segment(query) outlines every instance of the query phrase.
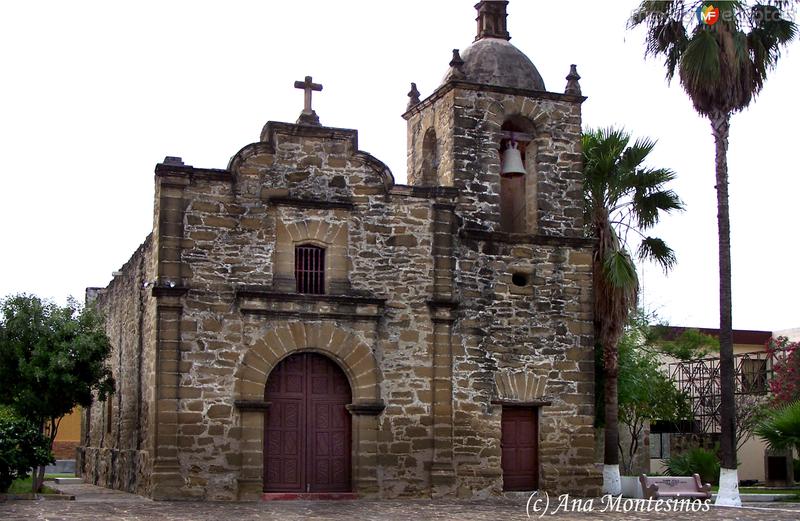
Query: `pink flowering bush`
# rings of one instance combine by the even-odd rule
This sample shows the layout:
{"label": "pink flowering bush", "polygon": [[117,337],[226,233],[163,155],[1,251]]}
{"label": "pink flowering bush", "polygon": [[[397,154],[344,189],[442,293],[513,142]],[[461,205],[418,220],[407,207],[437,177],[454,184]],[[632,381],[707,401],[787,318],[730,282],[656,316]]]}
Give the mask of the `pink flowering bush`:
{"label": "pink flowering bush", "polygon": [[773,395],[773,401],[777,404],[786,404],[800,399],[800,342],[791,342],[785,337],[773,337],[766,343],[766,349],[773,361],[773,375],[770,381],[770,389]]}

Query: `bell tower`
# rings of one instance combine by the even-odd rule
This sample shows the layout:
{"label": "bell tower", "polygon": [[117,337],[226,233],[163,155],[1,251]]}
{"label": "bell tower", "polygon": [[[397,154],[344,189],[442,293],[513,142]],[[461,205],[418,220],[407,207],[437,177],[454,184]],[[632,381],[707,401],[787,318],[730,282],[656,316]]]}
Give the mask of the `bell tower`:
{"label": "bell tower", "polygon": [[580,236],[582,232],[581,157],[580,151],[582,98],[577,72],[572,65],[565,93],[549,92],[532,61],[511,43],[507,25],[507,0],[482,0],[475,5],[477,26],[475,41],[462,51],[455,48],[440,87],[422,100],[415,83],[409,93],[409,103],[404,117],[407,121],[408,181],[413,186],[455,186],[461,192],[459,211],[466,227],[492,232],[534,235]]}

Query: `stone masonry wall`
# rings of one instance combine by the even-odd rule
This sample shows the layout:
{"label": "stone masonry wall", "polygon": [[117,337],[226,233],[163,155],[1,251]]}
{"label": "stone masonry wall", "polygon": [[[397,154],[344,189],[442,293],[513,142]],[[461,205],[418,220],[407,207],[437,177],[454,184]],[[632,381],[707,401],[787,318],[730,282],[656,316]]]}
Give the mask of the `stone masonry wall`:
{"label": "stone masonry wall", "polygon": [[[178,420],[179,462],[185,485],[175,494],[210,499],[237,499],[250,486],[261,488],[260,457],[242,457],[248,450],[261,451],[258,429],[250,431],[244,413],[235,407],[237,370],[243,366],[253,345],[302,318],[307,331],[322,331],[330,327],[352,337],[351,341],[367,345],[380,373],[374,384],[374,400],[388,404],[373,430],[374,457],[356,453],[354,459],[363,477],[361,491],[391,496],[424,496],[429,485],[425,463],[430,460],[430,356],[427,341],[432,329],[425,302],[431,291],[431,192],[401,187],[387,194],[387,173],[376,160],[356,153],[352,132],[333,129],[308,129],[299,137],[293,125],[264,130],[271,140],[268,152],[258,151],[234,167],[235,177],[196,176],[184,187],[183,275],[189,289],[182,307],[181,360],[187,369],[180,376]],[[329,266],[337,266],[336,256],[341,256],[344,273],[329,272],[342,283],[330,288],[332,293],[355,298],[384,299],[383,314],[363,318],[348,305],[331,302],[324,305],[284,304],[280,295],[294,292],[294,287],[281,287],[286,275],[292,276],[293,265],[286,266],[281,253],[307,240],[327,246]],[[236,291],[242,288],[269,293],[257,302],[267,309],[251,310]],[[345,353],[344,368],[355,372],[350,382],[357,384],[358,370],[348,366]],[[325,352],[327,344],[302,346]],[[264,373],[259,391],[263,400]],[[317,319],[304,316],[313,312]]]}
{"label": "stone masonry wall", "polygon": [[147,297],[146,281],[153,279],[147,275],[152,272],[152,240],[149,236],[106,288],[99,293],[95,302],[106,318],[106,330],[112,345],[112,352],[109,362],[115,381],[115,393],[106,401],[96,400],[91,407],[83,412],[83,421],[88,427],[79,449],[79,471],[86,481],[95,484],[141,494],[149,493],[150,460],[149,433],[151,424],[149,383],[146,375],[153,372],[153,328],[148,307],[152,308],[154,299]]}
{"label": "stone masonry wall", "polygon": [[[453,170],[450,175],[459,191],[458,215],[463,219],[458,242],[456,285],[460,305],[453,335],[454,445],[460,496],[493,493],[502,487],[500,464],[500,405],[491,403],[497,394],[497,375],[523,376],[532,391],[526,398],[540,404],[540,486],[549,491],[599,491],[599,477],[594,467],[592,318],[591,299],[591,243],[583,238],[580,138],[581,134],[580,97],[457,84],[443,88],[406,115],[409,129],[409,158],[417,157],[421,137],[431,125],[438,136],[453,136],[452,145],[443,152]],[[537,198],[527,226],[537,235],[513,235],[497,233],[500,229],[500,146],[502,124],[511,118],[525,118],[534,126],[535,166],[527,170],[536,177],[529,196]],[[523,277],[523,285],[512,283],[513,274]],[[519,393],[512,393],[510,402],[521,401]]]}

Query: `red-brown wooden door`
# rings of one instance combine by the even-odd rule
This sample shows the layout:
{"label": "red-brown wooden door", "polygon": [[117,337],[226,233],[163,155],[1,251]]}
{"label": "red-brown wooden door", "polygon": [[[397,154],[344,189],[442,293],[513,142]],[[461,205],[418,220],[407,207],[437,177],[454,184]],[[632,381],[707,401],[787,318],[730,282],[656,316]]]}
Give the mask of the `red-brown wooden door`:
{"label": "red-brown wooden door", "polygon": [[511,491],[530,491],[538,489],[538,418],[537,409],[533,407],[523,407],[505,406],[502,408],[501,443],[502,452],[501,463],[503,474],[504,490]]}
{"label": "red-brown wooden door", "polygon": [[270,492],[347,492],[351,490],[350,477],[350,442],[351,428],[350,415],[345,406],[351,402],[351,393],[348,381],[341,369],[330,359],[314,353],[300,353],[288,357],[278,364],[268,378],[264,399],[271,403],[265,419],[264,454],[264,490]]}

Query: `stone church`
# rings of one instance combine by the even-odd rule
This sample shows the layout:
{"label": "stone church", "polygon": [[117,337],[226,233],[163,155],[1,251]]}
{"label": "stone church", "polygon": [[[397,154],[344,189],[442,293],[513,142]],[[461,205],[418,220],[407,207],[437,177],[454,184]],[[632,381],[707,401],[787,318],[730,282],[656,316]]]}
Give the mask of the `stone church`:
{"label": "stone church", "polygon": [[564,92],[549,92],[533,63],[511,43],[506,26],[506,1],[481,1],[476,5],[478,28],[474,43],[454,55],[440,86],[422,101],[413,83],[406,112],[408,185],[397,184],[386,164],[358,148],[358,131],[323,126],[312,107],[312,95],[323,88],[308,77],[294,86],[305,90],[305,106],[296,123],[266,122],[258,141],[240,149],[224,169],[193,167],[172,156],[155,166],[154,229],[106,288],[89,288],[87,295],[104,313],[114,349],[110,362],[118,385],[114,396],[85,410],[78,464],[85,481],[161,499],[253,500],[272,497],[478,497],[538,489],[586,495],[599,493],[600,477],[594,463],[594,412],[591,262],[592,242],[584,236],[581,176],[581,91],[573,65]]}

